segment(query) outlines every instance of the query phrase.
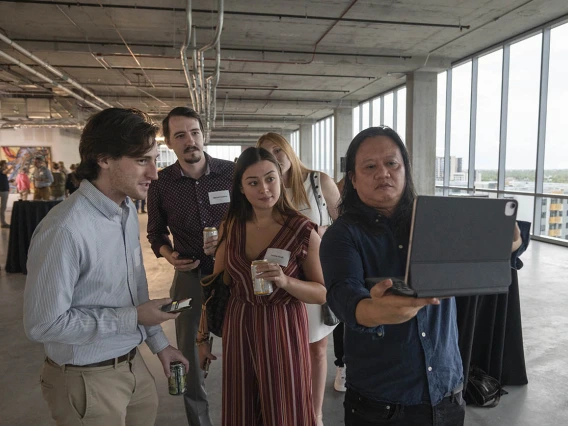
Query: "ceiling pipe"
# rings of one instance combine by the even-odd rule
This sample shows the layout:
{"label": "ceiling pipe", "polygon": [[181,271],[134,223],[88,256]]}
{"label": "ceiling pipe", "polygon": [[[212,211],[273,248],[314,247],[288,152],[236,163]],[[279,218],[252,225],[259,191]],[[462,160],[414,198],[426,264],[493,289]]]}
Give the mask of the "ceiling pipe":
{"label": "ceiling pipe", "polygon": [[[51,4],[69,7],[96,7],[113,8],[133,10],[144,10],[168,12],[183,12],[183,9],[173,7],[136,5],[112,4],[99,5],[95,3],[83,3],[76,1],[60,1],[52,0],[48,3],[44,1],[30,0],[17,0],[18,3],[36,4],[41,5]],[[461,30],[470,28],[470,25],[454,24],[433,23],[427,22],[382,20],[355,18],[341,18],[340,21],[345,22],[349,22],[371,24],[381,24],[403,26],[417,26],[445,28],[451,28]],[[233,11],[225,11],[227,15],[259,17],[299,19],[304,21],[309,20],[318,20],[335,21],[337,18],[325,16],[299,15],[280,13],[267,13],[255,12]],[[204,9],[194,9],[195,13],[211,14],[216,11]],[[12,3],[15,1],[5,0],[0,0],[0,3],[7,2]]]}
{"label": "ceiling pipe", "polygon": [[191,41],[192,25],[192,11],[191,13],[192,1],[188,0],[186,2],[186,32],[184,42],[180,50],[180,55],[182,66],[188,89],[193,109],[196,110],[197,108],[197,101],[194,90],[192,80],[191,74],[187,58],[187,50],[189,46]]}
{"label": "ceiling pipe", "polygon": [[78,89],[90,96],[103,105],[111,108],[114,106],[97,96],[91,91],[60,71],[38,57],[22,47],[4,35],[0,33],[0,39],[9,45],[22,54],[40,65],[49,71]]}
{"label": "ceiling pipe", "polygon": [[[205,115],[205,138],[206,144],[209,140],[211,130],[214,126],[214,122],[216,115],[216,91],[220,78],[220,68],[221,64],[220,51],[220,43],[221,35],[224,19],[224,0],[218,0],[218,19],[215,33],[212,41],[199,49],[197,53],[197,79],[201,88],[201,94],[202,110]],[[205,79],[204,74],[204,53],[213,48],[216,50],[215,63],[215,69],[212,75]]]}
{"label": "ceiling pipe", "polygon": [[17,59],[4,52],[0,50],[0,56],[15,64],[19,66],[28,72],[47,82],[48,83],[58,87],[67,93],[80,101],[85,103],[90,106],[100,111],[104,109],[96,104],[84,98],[52,79],[34,70],[28,66]]}
{"label": "ceiling pipe", "polygon": [[192,79],[194,86],[196,102],[197,112],[201,114],[201,95],[202,87],[200,79],[198,77],[199,72],[198,69],[199,63],[198,56],[198,52],[196,43],[196,28],[193,28],[192,51],[192,65],[193,63]]}

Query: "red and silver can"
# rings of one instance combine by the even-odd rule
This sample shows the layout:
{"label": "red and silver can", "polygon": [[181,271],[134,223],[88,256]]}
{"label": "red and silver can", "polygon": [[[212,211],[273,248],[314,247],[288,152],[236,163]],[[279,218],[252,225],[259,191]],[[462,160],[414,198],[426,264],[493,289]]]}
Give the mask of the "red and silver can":
{"label": "red and silver can", "polygon": [[170,364],[170,376],[168,380],[169,395],[181,395],[185,393],[187,389],[186,380],[185,367],[183,363],[179,361],[175,361]]}
{"label": "red and silver can", "polygon": [[273,282],[269,280],[259,277],[257,275],[256,267],[261,264],[269,264],[268,260],[264,259],[265,260],[256,260],[252,262],[251,267],[251,273],[253,285],[254,294],[258,296],[262,296],[269,295],[273,292]]}

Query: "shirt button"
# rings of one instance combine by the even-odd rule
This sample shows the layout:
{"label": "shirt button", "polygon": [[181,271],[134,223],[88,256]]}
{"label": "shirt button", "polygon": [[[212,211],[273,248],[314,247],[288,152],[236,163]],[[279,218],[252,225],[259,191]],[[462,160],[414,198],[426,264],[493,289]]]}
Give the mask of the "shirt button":
{"label": "shirt button", "polygon": [[423,332],[421,333],[422,337],[426,337],[426,334],[427,333]]}
{"label": "shirt button", "polygon": [[432,371],[432,367],[430,365],[428,368],[429,373],[430,372]]}
{"label": "shirt button", "polygon": [[379,222],[379,219],[376,219],[375,222]]}
{"label": "shirt button", "polygon": [[399,245],[398,247],[399,249],[403,249],[403,245]]}

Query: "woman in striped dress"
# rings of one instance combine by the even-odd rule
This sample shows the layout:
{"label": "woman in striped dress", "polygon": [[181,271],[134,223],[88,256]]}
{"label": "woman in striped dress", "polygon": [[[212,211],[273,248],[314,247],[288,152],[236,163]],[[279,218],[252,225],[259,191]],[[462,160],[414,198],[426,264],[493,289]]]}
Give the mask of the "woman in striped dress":
{"label": "woman in striped dress", "polygon": [[[325,290],[319,256],[320,239],[311,222],[293,208],[286,197],[279,165],[271,153],[261,148],[250,148],[243,152],[237,163],[233,183],[232,198],[226,219],[221,226],[220,242],[217,250],[214,273],[226,269],[231,277],[231,296],[226,313],[223,331],[223,426],[316,426],[311,394],[311,375],[308,342],[308,324],[305,303],[324,304]],[[269,258],[275,254],[280,257],[280,265],[272,261],[257,267],[258,275],[274,282],[274,292],[267,296],[254,296],[250,268],[252,260]],[[208,345],[200,345],[200,360],[203,368],[206,359],[217,359],[210,353]],[[207,336],[200,335],[197,342],[204,341]],[[206,330],[205,324],[201,324],[200,330]]]}

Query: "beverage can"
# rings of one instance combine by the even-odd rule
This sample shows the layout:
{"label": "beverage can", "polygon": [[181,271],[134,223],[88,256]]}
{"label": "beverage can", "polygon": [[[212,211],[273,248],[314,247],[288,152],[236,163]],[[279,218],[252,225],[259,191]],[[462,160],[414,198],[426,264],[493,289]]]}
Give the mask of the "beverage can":
{"label": "beverage can", "polygon": [[214,227],[205,227],[203,230],[203,237],[204,241],[206,241],[211,238],[215,236],[218,236],[218,230]]}
{"label": "beverage can", "polygon": [[254,294],[258,296],[262,296],[269,295],[273,292],[273,282],[269,280],[260,277],[256,277],[257,273],[256,269],[257,265],[263,264],[267,264],[268,260],[264,259],[262,260],[256,260],[252,262],[251,267],[251,273],[253,285]]}
{"label": "beverage can", "polygon": [[170,376],[168,380],[169,395],[181,395],[185,393],[187,389],[186,380],[185,367],[183,363],[179,361],[175,361],[170,364]]}

